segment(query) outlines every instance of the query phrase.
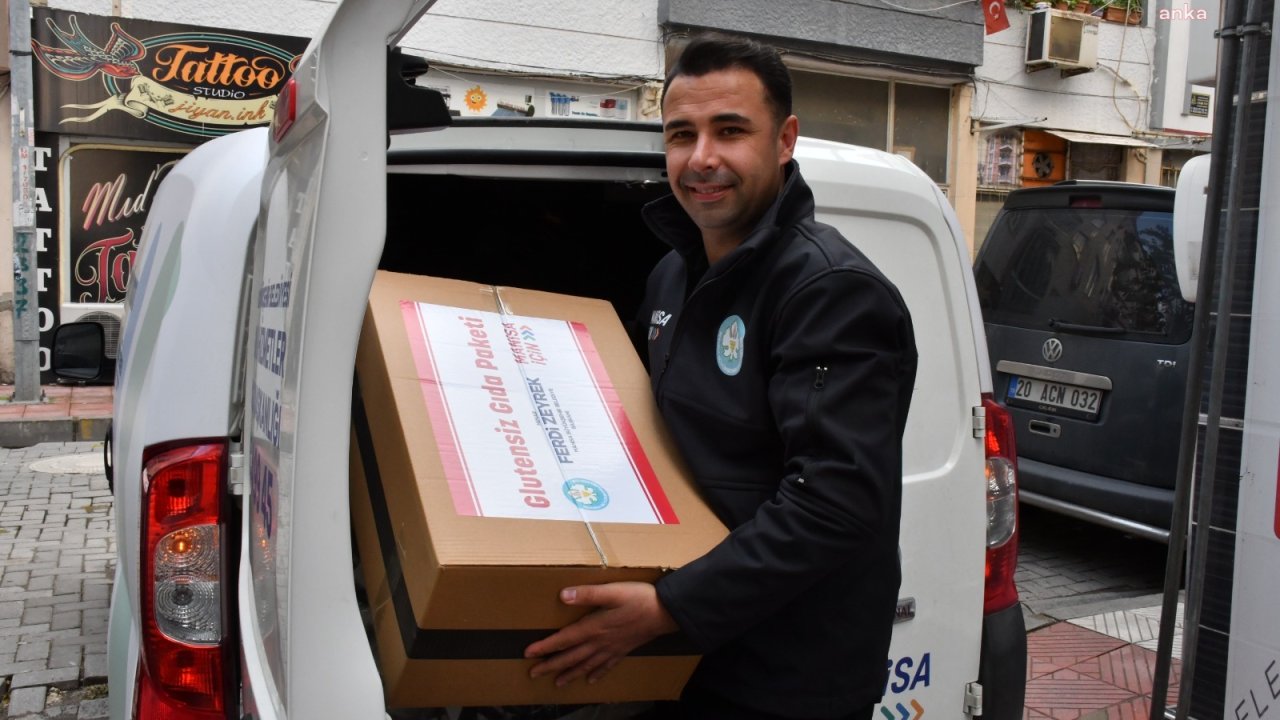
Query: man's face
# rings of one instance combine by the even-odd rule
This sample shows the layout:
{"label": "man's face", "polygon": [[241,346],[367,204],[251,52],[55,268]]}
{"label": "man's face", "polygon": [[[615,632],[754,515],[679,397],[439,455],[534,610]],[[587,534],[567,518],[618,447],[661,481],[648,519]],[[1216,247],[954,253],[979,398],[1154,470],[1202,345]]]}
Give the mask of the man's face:
{"label": "man's face", "polygon": [[663,117],[667,172],[672,190],[679,203],[702,231],[705,242],[734,246],[740,244],[779,194],[783,178],[782,166],[792,158],[799,123],[793,115],[779,126],[768,103],[762,82],[753,72],[740,68],[732,68],[697,76],[679,75],[671,81],[663,101]]}

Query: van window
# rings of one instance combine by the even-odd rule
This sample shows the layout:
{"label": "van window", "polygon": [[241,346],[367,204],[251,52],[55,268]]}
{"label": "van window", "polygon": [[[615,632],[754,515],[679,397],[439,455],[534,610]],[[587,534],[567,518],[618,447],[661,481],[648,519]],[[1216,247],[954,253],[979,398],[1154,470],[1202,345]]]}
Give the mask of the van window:
{"label": "van window", "polygon": [[1058,322],[1134,340],[1180,344],[1190,337],[1193,307],[1182,299],[1178,288],[1172,248],[1172,216],[1171,212],[1092,208],[1031,208],[1006,211],[992,228],[975,271],[981,307],[986,322],[1040,330],[1052,330]]}

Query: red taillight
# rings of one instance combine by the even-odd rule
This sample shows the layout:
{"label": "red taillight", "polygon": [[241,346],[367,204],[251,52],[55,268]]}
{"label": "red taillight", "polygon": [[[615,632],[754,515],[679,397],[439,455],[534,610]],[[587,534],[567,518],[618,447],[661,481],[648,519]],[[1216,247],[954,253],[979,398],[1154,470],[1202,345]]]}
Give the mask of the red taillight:
{"label": "red taillight", "polygon": [[143,637],[142,664],[138,678],[136,717],[143,720],[226,718],[230,683],[228,608],[225,602],[228,548],[223,512],[227,467],[227,443],[214,440],[148,450],[144,458],[142,493],[140,588]]}
{"label": "red taillight", "polygon": [[294,123],[296,118],[296,79],[291,77],[286,82],[277,97],[276,105],[271,124],[271,133],[275,142],[279,143],[287,133]]}
{"label": "red taillight", "polygon": [[1100,196],[1072,196],[1069,201],[1069,207],[1074,208],[1103,208],[1102,201]]}
{"label": "red taillight", "polygon": [[992,613],[1009,607],[1019,602],[1015,583],[1018,525],[1016,453],[1012,420],[1007,410],[994,401],[990,395],[984,395],[983,404],[985,411],[985,470],[987,513],[987,531],[984,606],[984,613]]}

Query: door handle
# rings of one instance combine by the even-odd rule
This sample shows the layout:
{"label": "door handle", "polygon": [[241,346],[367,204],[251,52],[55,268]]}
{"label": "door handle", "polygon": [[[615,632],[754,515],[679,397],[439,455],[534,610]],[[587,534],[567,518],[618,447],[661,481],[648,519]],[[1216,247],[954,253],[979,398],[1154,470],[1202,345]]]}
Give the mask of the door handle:
{"label": "door handle", "polygon": [[1044,435],[1053,438],[1059,438],[1061,431],[1061,427],[1057,424],[1041,420],[1031,420],[1028,426],[1030,431],[1034,433]]}

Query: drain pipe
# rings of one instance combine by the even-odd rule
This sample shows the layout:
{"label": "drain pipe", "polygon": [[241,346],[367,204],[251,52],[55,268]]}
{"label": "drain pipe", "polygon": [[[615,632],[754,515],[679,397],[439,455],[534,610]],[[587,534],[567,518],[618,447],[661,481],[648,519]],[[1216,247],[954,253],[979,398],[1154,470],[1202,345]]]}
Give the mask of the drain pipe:
{"label": "drain pipe", "polygon": [[[1181,681],[1176,720],[1187,719],[1193,690],[1201,606],[1218,451],[1237,248],[1236,235],[1240,210],[1247,124],[1252,104],[1253,62],[1258,34],[1269,34],[1269,26],[1260,23],[1258,0],[1247,0],[1245,25],[1240,23],[1240,0],[1228,1],[1223,27],[1215,36],[1222,40],[1240,40],[1239,46],[1222,43],[1219,54],[1219,79],[1214,131],[1216,152],[1212,161],[1200,268],[1211,269],[1216,259],[1220,236],[1226,240],[1217,282],[1218,292],[1206,432],[1195,513],[1198,532],[1188,573]],[[1151,702],[1150,720],[1162,720],[1165,716],[1182,556],[1186,538],[1204,366],[1203,355],[1210,318],[1208,304],[1214,288],[1213,273],[1202,270],[1198,285],[1191,362],[1185,399],[1174,507],[1166,566],[1163,603]],[[1225,229],[1219,235],[1224,177],[1227,202]],[[1230,155],[1222,157],[1221,138],[1232,137]],[[1229,163],[1229,173],[1223,172],[1223,163]]]}

